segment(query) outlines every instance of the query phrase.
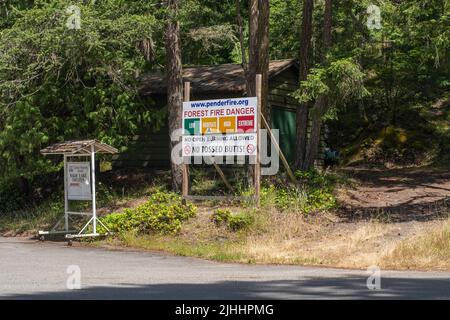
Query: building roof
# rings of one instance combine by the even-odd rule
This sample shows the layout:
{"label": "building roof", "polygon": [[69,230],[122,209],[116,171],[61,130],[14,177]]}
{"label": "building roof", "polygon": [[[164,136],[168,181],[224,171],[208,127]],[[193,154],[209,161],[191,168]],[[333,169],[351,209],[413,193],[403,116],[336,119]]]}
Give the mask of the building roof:
{"label": "building roof", "polygon": [[58,143],[52,145],[41,150],[40,152],[45,155],[50,154],[78,155],[90,155],[93,145],[95,153],[112,153],[110,154],[118,153],[117,149],[113,147],[103,143],[97,140],[78,140],[74,141],[70,141]]}
{"label": "building roof", "polygon": [[[222,64],[220,65],[208,65],[183,68],[183,80],[191,82],[191,88],[197,92],[245,92],[245,81],[244,70],[240,64]],[[159,71],[144,75],[141,80],[142,84],[140,90],[141,94],[145,95],[156,94],[165,94],[167,85],[164,72]],[[283,60],[272,60],[269,64],[269,78],[273,77],[296,64],[295,59],[285,59]]]}

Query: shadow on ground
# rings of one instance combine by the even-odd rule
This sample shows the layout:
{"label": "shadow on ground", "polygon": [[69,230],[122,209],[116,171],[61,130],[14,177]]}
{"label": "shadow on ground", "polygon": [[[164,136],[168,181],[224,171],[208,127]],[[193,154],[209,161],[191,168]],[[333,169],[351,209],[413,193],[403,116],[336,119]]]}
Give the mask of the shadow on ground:
{"label": "shadow on ground", "polygon": [[357,220],[367,220],[376,219],[386,222],[426,221],[448,217],[450,210],[450,169],[422,168],[380,170],[360,168],[349,168],[343,170],[360,183],[347,193],[341,209],[338,214],[344,221],[351,222]]}
{"label": "shadow on ground", "polygon": [[450,278],[443,278],[416,279],[410,278],[381,278],[381,290],[369,290],[366,285],[366,277],[351,277],[339,278],[306,278],[302,280],[287,280],[258,282],[248,281],[224,281],[204,284],[178,283],[140,285],[122,284],[118,287],[97,286],[76,290],[70,290],[29,294],[21,294],[2,296],[7,299],[152,299],[156,300],[163,299],[173,300],[184,299],[266,299],[450,299]]}

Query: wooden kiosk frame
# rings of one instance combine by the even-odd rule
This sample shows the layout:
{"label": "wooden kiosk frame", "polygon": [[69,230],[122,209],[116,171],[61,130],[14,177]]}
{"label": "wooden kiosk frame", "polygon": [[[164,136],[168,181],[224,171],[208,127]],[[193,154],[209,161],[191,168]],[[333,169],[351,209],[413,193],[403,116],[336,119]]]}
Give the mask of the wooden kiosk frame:
{"label": "wooden kiosk frame", "polygon": [[[95,140],[81,140],[79,141],[71,141],[55,144],[41,150],[41,154],[46,155],[63,155],[64,159],[64,215],[50,231],[39,231],[39,236],[40,240],[44,240],[46,235],[64,234],[70,245],[73,238],[92,237],[101,236],[97,231],[97,222],[101,224],[109,233],[109,229],[98,219],[96,209],[96,190],[95,181],[96,183],[95,156],[96,153],[111,154],[119,153],[117,149],[113,147]],[[69,207],[68,185],[68,163],[71,158],[88,158],[87,164],[90,162],[90,181],[91,195],[89,199],[84,199],[92,202],[92,212],[79,212],[71,211]],[[79,216],[86,216],[90,218],[80,231],[69,229],[69,223],[72,215]],[[93,228],[91,233],[85,233],[85,229],[92,223]],[[64,230],[58,230],[59,227],[64,219]]]}

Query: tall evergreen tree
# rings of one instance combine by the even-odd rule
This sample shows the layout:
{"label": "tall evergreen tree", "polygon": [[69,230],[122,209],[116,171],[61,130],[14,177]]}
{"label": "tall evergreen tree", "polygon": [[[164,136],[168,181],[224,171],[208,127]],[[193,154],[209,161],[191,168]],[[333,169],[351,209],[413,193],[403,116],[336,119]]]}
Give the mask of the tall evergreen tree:
{"label": "tall evergreen tree", "polygon": [[[172,135],[175,131],[181,127],[182,115],[182,92],[183,88],[182,73],[181,51],[180,46],[180,26],[177,16],[179,4],[179,0],[167,0],[168,11],[169,15],[167,23],[166,34],[166,50],[167,62],[166,66],[167,80],[167,94],[168,110],[169,114],[168,118],[169,124],[169,134]],[[172,186],[175,191],[179,191],[181,189],[182,179],[182,166],[171,161]],[[170,141],[170,149],[171,153],[178,141]]]}
{"label": "tall evergreen tree", "polygon": [[[299,62],[299,81],[306,81],[311,65],[311,58],[312,49],[311,42],[313,30],[312,29],[312,21],[314,2],[313,0],[303,0],[303,10],[300,41]],[[296,148],[295,167],[299,169],[303,168],[306,151],[308,116],[309,104],[307,101],[299,104],[296,111]]]}

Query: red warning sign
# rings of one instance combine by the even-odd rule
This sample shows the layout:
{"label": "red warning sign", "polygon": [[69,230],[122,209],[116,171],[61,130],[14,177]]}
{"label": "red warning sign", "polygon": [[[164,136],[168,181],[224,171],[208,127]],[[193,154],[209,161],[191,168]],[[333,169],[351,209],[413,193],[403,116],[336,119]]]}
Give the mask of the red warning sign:
{"label": "red warning sign", "polygon": [[253,116],[238,116],[237,121],[237,130],[240,132],[245,132],[249,131],[253,132],[255,129],[255,117]]}

